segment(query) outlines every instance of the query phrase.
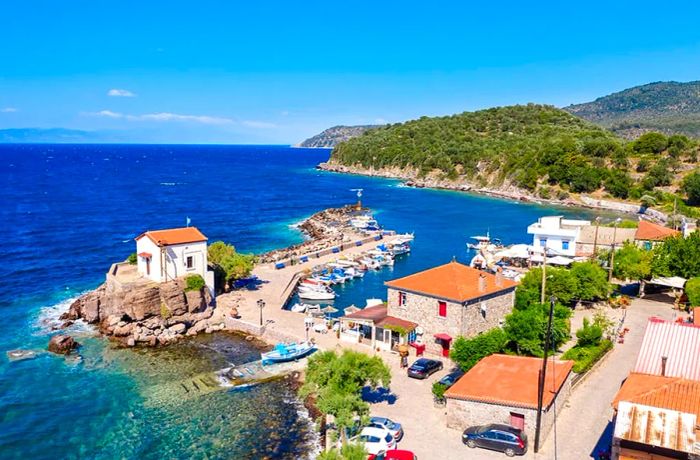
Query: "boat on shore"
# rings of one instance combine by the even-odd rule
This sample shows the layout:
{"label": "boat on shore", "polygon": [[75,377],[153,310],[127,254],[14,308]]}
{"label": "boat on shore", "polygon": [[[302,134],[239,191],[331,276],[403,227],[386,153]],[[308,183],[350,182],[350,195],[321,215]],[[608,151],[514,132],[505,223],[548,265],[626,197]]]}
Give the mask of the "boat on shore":
{"label": "boat on shore", "polygon": [[304,357],[316,351],[316,348],[314,344],[310,342],[303,342],[299,343],[277,343],[272,351],[261,353],[262,364],[282,363],[283,362],[294,361]]}

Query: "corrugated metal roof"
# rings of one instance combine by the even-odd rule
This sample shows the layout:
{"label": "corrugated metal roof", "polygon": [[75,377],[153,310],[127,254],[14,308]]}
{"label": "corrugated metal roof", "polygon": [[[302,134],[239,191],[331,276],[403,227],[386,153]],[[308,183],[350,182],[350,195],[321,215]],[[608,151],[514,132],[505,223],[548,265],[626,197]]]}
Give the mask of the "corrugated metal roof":
{"label": "corrugated metal roof", "polygon": [[696,415],[667,409],[663,409],[622,401],[619,404],[613,437],[626,440],[688,453],[696,453],[695,446],[696,440],[695,433]]}
{"label": "corrugated metal roof", "polygon": [[667,377],[635,373],[631,373],[625,381],[613,401],[613,407],[617,407],[620,401],[625,401],[637,404],[695,414],[700,418],[700,382],[676,377]]}
{"label": "corrugated metal roof", "polygon": [[682,324],[664,321],[653,317],[648,323],[635,367],[634,372],[653,375],[662,375],[662,357],[666,357],[665,375],[669,377],[681,377],[693,380],[700,380],[700,328],[691,324]]}

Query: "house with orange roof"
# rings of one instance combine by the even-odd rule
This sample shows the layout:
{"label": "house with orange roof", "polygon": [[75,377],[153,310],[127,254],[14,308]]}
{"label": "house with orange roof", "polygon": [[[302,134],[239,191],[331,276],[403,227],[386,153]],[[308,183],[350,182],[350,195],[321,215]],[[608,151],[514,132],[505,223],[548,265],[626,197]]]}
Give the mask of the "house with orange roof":
{"label": "house with orange roof", "polygon": [[[542,366],[542,358],[494,354],[481,360],[445,392],[448,427],[462,430],[472,426],[495,423],[509,425],[523,430],[530,440],[534,443],[539,395],[539,383]],[[541,425],[540,442],[544,440],[553,426],[555,414],[564,406],[571,392],[572,371],[573,361],[548,361],[544,379],[545,384],[542,401],[543,412]]]}
{"label": "house with orange roof", "polygon": [[200,230],[195,227],[178,228],[147,231],[136,237],[137,267],[138,275],[159,283],[169,281],[192,274],[198,274],[203,278],[213,297],[214,295],[214,272],[208,269],[207,238]]}
{"label": "house with orange roof", "polygon": [[448,356],[453,338],[459,336],[473,336],[500,325],[507,314],[511,312],[514,304],[514,293],[517,283],[503,277],[500,273],[492,274],[452,261],[452,262],[385,283],[387,290],[387,314],[417,324],[415,342],[424,345],[427,352]]}
{"label": "house with orange roof", "polygon": [[673,229],[645,220],[640,220],[634,238],[638,246],[648,249],[668,238],[674,237],[680,235],[680,231]]}

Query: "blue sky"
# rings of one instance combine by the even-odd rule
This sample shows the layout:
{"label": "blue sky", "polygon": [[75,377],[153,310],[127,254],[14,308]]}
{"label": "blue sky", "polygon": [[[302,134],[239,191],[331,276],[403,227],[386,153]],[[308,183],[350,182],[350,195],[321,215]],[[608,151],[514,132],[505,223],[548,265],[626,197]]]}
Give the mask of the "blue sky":
{"label": "blue sky", "polygon": [[195,1],[25,1],[4,3],[0,29],[0,128],[60,127],[109,133],[132,142],[295,143],[332,125],[395,122],[427,115],[442,115],[500,105],[535,102],[563,105],[586,101],[632,86],[660,80],[690,81],[700,79],[700,35],[697,28],[700,6],[697,2],[536,2],[438,2],[387,1],[383,2]]}

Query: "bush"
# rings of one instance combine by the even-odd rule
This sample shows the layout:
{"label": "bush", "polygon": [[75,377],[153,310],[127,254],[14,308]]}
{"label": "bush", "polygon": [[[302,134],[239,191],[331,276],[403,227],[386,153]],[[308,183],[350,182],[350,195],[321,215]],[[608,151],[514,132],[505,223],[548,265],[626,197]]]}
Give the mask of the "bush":
{"label": "bush", "polygon": [[681,189],[687,196],[689,204],[694,205],[700,204],[700,173],[696,171],[690,174],[684,178]]}
{"label": "bush", "polygon": [[576,332],[577,339],[577,346],[580,347],[597,346],[602,339],[603,331],[601,327],[595,324],[591,324],[588,318],[584,318],[582,328]]}
{"label": "bush", "polygon": [[[508,340],[507,349],[519,355],[543,356],[544,350],[550,304],[533,303],[524,308],[516,307],[511,314],[506,317],[504,328]],[[554,308],[551,337],[553,349],[556,349],[569,339],[570,329],[569,319],[571,315],[571,309],[557,303]]]}
{"label": "bush", "polygon": [[662,134],[654,132],[649,132],[639,137],[633,144],[633,150],[640,154],[651,153],[658,154],[665,150],[668,145],[668,139]]}
{"label": "bush", "polygon": [[439,382],[434,382],[432,388],[432,392],[436,400],[440,401],[444,399],[444,394],[447,389],[447,386]]}
{"label": "bush", "polygon": [[134,253],[130,254],[127,259],[126,261],[130,264],[135,265],[133,264],[137,264],[137,255],[134,251]]}
{"label": "bush", "polygon": [[572,264],[570,271],[571,275],[576,279],[577,290],[576,295],[579,300],[590,300],[603,299],[608,297],[610,290],[610,285],[607,280],[608,276],[606,272],[601,266],[594,262],[577,262]]}
{"label": "bush", "polygon": [[700,277],[690,278],[686,283],[685,288],[685,292],[687,295],[690,306],[700,306]]}
{"label": "bush", "polygon": [[499,328],[494,328],[484,333],[472,338],[458,337],[454,343],[450,354],[450,358],[457,363],[462,370],[466,372],[479,362],[483,358],[492,354],[501,352],[505,349],[508,339],[505,332]]}
{"label": "bush", "polygon": [[628,197],[630,189],[633,185],[633,181],[627,172],[618,169],[614,169],[609,174],[604,183],[605,188],[609,193],[615,197],[624,199]]}
{"label": "bush", "polygon": [[204,280],[201,275],[197,274],[193,274],[186,276],[185,280],[186,284],[185,290],[186,292],[191,291],[200,291],[206,284]]}
{"label": "bush", "polygon": [[570,349],[562,355],[562,360],[573,360],[574,362],[573,371],[579,374],[584,373],[591,369],[594,364],[598,361],[613,347],[613,343],[609,340],[603,340],[596,346],[581,347],[577,346]]}

